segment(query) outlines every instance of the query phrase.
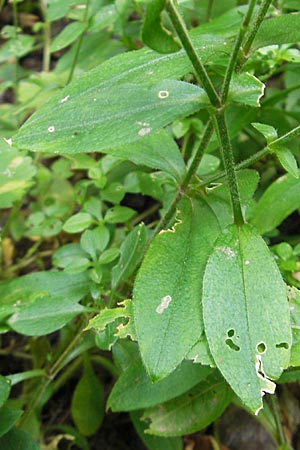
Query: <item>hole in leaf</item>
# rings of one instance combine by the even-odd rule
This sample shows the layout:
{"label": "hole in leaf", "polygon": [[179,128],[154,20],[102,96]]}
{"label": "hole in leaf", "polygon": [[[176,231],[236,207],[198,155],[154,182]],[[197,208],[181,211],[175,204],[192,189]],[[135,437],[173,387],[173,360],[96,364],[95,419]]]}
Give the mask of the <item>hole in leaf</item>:
{"label": "hole in leaf", "polygon": [[285,342],[281,342],[283,343],[276,344],[276,348],[282,348],[288,350],[289,348],[289,344]]}
{"label": "hole in leaf", "polygon": [[264,342],[259,342],[261,343],[258,343],[256,347],[258,352],[261,354],[265,353],[267,349],[267,348]]}
{"label": "hole in leaf", "polygon": [[240,347],[235,344],[232,340],[233,339],[226,339],[225,343],[233,350],[236,351],[240,351]]}
{"label": "hole in leaf", "polygon": [[235,334],[235,330],[233,329],[229,329],[227,332],[228,337],[230,337],[230,338],[234,336]]}

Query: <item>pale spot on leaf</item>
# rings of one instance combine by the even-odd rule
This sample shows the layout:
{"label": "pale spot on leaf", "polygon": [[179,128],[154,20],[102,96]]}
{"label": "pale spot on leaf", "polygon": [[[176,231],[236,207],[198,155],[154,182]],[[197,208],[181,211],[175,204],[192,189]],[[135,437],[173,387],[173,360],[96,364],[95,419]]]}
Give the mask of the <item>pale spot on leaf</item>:
{"label": "pale spot on leaf", "polygon": [[167,295],[161,299],[161,301],[160,305],[156,308],[156,312],[159,314],[162,314],[165,309],[168,308],[169,305],[172,299],[173,298],[169,295]]}
{"label": "pale spot on leaf", "polygon": [[150,133],[151,132],[151,128],[147,127],[146,128],[142,128],[138,131],[138,135],[141,137],[143,137]]}
{"label": "pale spot on leaf", "polygon": [[68,95],[62,99],[61,100],[61,101],[59,102],[64,103],[68,101],[70,96]]}
{"label": "pale spot on leaf", "polygon": [[159,90],[158,96],[160,99],[164,99],[168,97],[169,95],[169,91],[165,90],[161,90],[160,92]]}
{"label": "pale spot on leaf", "polygon": [[48,132],[52,133],[53,132],[55,131],[55,127],[53,126],[49,126],[48,128]]}

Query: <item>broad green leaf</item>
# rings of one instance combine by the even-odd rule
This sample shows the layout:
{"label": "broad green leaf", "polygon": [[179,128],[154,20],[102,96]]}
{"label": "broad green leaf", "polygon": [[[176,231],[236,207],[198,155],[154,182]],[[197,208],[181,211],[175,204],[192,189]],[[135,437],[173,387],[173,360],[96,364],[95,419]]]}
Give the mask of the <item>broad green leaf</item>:
{"label": "broad green leaf", "polygon": [[20,311],[13,314],[7,322],[14,331],[30,336],[40,336],[48,334],[63,327],[68,322],[77,315],[84,311],[84,307],[75,302],[71,299],[59,296],[59,297],[50,296],[38,297],[34,302],[26,306],[22,307]]}
{"label": "broad green leaf", "polygon": [[34,46],[35,40],[34,36],[22,34],[18,34],[15,38],[10,39],[3,44],[2,45],[0,51],[0,64],[10,59],[20,58],[31,52]]}
{"label": "broad green leaf", "polygon": [[274,44],[278,45],[288,43],[295,43],[299,42],[300,38],[300,13],[291,13],[287,14],[284,14],[277,16],[264,20],[262,24],[259,29],[255,39],[253,43],[253,49],[258,49],[258,48]]}
{"label": "broad green leaf", "polygon": [[63,49],[71,44],[84,32],[86,28],[86,24],[84,23],[78,22],[74,22],[69,24],[65,27],[63,29],[53,40],[50,47],[50,50],[52,53]]}
{"label": "broad green leaf", "polygon": [[[111,324],[115,325],[115,329],[114,336],[120,338],[124,338],[130,336],[132,340],[136,340],[136,334],[133,321],[132,302],[131,300],[124,300],[118,304],[119,306],[112,309],[105,308],[96,316],[90,320],[86,330],[88,330],[92,328],[99,332],[106,330],[107,326]],[[108,331],[112,332],[111,327]]]}
{"label": "broad green leaf", "polygon": [[[83,250],[79,244],[67,244],[61,247],[60,247],[55,251],[54,252],[52,256],[52,261],[55,266],[60,268],[64,268],[66,267],[74,261],[74,259],[83,258],[87,256],[86,252]],[[92,231],[88,230],[84,233],[91,232]]]}
{"label": "broad green leaf", "polygon": [[270,380],[276,380],[289,363],[291,342],[291,331],[289,310],[285,286],[276,263],[263,240],[256,230],[248,225],[239,226],[233,225],[225,229],[215,243],[214,250],[208,260],[203,282],[203,315],[205,331],[212,355],[217,366],[231,387],[251,411],[257,413],[262,407],[262,397],[265,392],[273,393],[276,385]]}
{"label": "broad green leaf", "polygon": [[300,207],[300,179],[288,174],[287,174],[279,178],[270,185],[259,200],[253,212],[251,219],[252,224],[263,234],[276,228],[283,220]]}
{"label": "broad green leaf", "polygon": [[208,154],[204,154],[196,174],[200,177],[207,175],[214,172],[219,168],[220,164],[220,159],[217,157],[213,155]]}
{"label": "broad green leaf", "polygon": [[261,98],[264,94],[265,85],[256,77],[249,73],[241,73],[243,74],[233,76],[230,85],[230,92],[228,98],[234,102],[238,102],[254,107],[259,107]]}
{"label": "broad green leaf", "polygon": [[72,417],[80,433],[85,436],[89,436],[95,433],[102,423],[104,415],[104,394],[102,385],[96,376],[90,364],[85,361],[83,374],[76,387],[72,398],[71,409]]}
{"label": "broad green leaf", "polygon": [[30,435],[22,430],[16,428],[12,428],[5,434],[0,438],[0,448],[4,450],[40,450],[40,447],[38,445]]}
{"label": "broad green leaf", "polygon": [[268,144],[277,139],[278,135],[276,129],[272,126],[269,125],[256,122],[251,123],[251,125],[259,132],[264,136]]}
{"label": "broad green leaf", "polygon": [[172,138],[163,129],[160,132],[154,133],[147,136],[143,139],[134,142],[120,147],[116,147],[106,150],[105,152],[117,157],[131,161],[138,165],[143,165],[152,168],[161,170],[171,174],[177,180],[181,179],[185,171],[185,167],[183,159],[178,147]]}
{"label": "broad green leaf", "polygon": [[36,172],[35,168],[32,164],[32,159],[23,152],[20,152],[12,148],[3,141],[0,144],[0,165],[1,169],[0,176],[0,208],[8,208],[12,206],[15,201],[21,199],[25,192],[32,184],[32,179]]}
{"label": "broad green leaf", "polygon": [[181,438],[177,437],[172,437],[166,438],[155,436],[150,435],[145,433],[147,426],[145,422],[141,420],[142,415],[142,411],[134,411],[130,413],[130,417],[138,434],[146,446],[150,450],[183,450],[183,442]]}
{"label": "broad green leaf", "polygon": [[175,40],[171,34],[164,26],[162,20],[162,13],[164,9],[166,1],[164,0],[152,0],[147,3],[146,13],[143,25],[142,34],[142,39],[145,44],[154,50],[160,53],[170,53],[178,51],[180,49],[180,45]]}
{"label": "broad green leaf", "polygon": [[39,272],[27,275],[11,280],[0,283],[0,296],[1,300],[0,309],[0,320],[22,310],[33,303],[37,297],[45,296],[66,299],[70,302],[76,303],[86,295],[89,291],[89,281],[86,274],[80,274],[72,275],[60,272],[52,272]]}
{"label": "broad green leaf", "polygon": [[210,424],[221,415],[232,399],[232,392],[219,374],[214,373],[206,379],[202,381],[196,386],[188,392],[170,401],[148,409],[144,413],[143,420],[151,421],[149,427],[146,432],[161,436],[180,436],[184,434],[189,434],[201,430]]}
{"label": "broad green leaf", "polygon": [[133,295],[134,318],[142,359],[151,378],[157,381],[171,373],[180,363],[192,347],[199,339],[203,331],[201,300],[202,278],[208,256],[212,249],[213,243],[219,233],[219,227],[216,217],[208,206],[200,199],[191,200],[183,199],[178,206],[178,213],[176,222],[173,228],[161,231],[151,244],[136,278]]}
{"label": "broad green leaf", "polygon": [[119,249],[117,248],[109,248],[103,252],[99,258],[99,264],[108,264],[115,260],[119,255]]}
{"label": "broad green leaf", "polygon": [[278,158],[279,161],[284,169],[291,175],[296,178],[299,178],[299,170],[296,158],[290,150],[285,148],[279,148],[274,151],[274,152]]}
{"label": "broad green leaf", "polygon": [[19,418],[22,415],[23,411],[18,409],[13,409],[6,406],[3,406],[0,410],[0,437],[7,433],[13,426]]}
{"label": "broad green leaf", "polygon": [[93,86],[90,81],[89,85],[84,89],[84,82],[78,84],[76,79],[72,84],[50,100],[45,107],[36,112],[23,126],[14,140],[14,144],[21,148],[29,148],[33,151],[43,151],[61,153],[71,153],[100,151],[135,141],[162,128],[178,118],[191,114],[208,105],[208,99],[203,89],[191,84],[180,81],[170,80],[163,80],[156,84],[150,83],[127,82],[114,84],[113,80],[101,83],[97,79],[97,84]]}
{"label": "broad green leaf", "polygon": [[70,217],[65,223],[63,227],[63,230],[69,233],[77,233],[82,231],[89,227],[93,222],[93,219],[90,214],[84,212],[80,212]]}
{"label": "broad green leaf", "polygon": [[113,267],[112,272],[112,288],[115,289],[119,284],[123,282],[131,276],[134,272],[139,262],[146,243],[146,228],[144,224],[139,224],[129,233],[123,242],[120,249],[121,256],[117,264]]}
{"label": "broad green leaf", "polygon": [[164,402],[178,396],[187,391],[209,375],[212,370],[210,367],[198,365],[191,362],[185,361],[172,373],[161,381],[156,383],[152,383],[139,358],[135,363],[128,368],[120,377],[114,386],[109,397],[107,405],[113,411],[129,411],[154,406],[155,404]]}
{"label": "broad green leaf", "polygon": [[0,407],[2,407],[6,401],[8,399],[11,388],[11,384],[9,380],[8,380],[4,377],[0,375]]}

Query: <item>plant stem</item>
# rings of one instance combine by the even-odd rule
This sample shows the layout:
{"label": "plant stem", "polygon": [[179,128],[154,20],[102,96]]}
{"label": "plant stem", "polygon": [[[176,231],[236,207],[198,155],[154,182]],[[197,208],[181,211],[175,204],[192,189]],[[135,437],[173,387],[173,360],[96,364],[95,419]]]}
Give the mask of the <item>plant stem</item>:
{"label": "plant stem", "polygon": [[253,42],[262,22],[265,17],[269,7],[272,2],[272,0],[263,0],[259,9],[255,17],[252,25],[250,29],[245,37],[245,41],[242,49],[243,51],[243,58],[240,65],[243,65],[246,60],[247,59]]}
{"label": "plant stem", "polygon": [[244,222],[241,205],[238,185],[237,181],[236,172],[232,150],[227,128],[224,111],[217,111],[214,117],[215,125],[217,132],[223,160],[229,187],[230,191],[232,205],[234,218],[234,223],[241,226]]}
{"label": "plant stem", "polygon": [[44,21],[44,38],[43,59],[43,71],[48,72],[49,72],[50,68],[51,55],[50,51],[51,39],[51,25],[47,17],[47,5],[46,0],[41,0],[40,6],[42,13]]}
{"label": "plant stem", "polygon": [[238,57],[243,40],[248,29],[249,24],[251,19],[254,8],[257,0],[251,0],[246,14],[242,22],[239,32],[235,41],[234,47],[231,53],[229,62],[227,66],[223,83],[222,90],[221,101],[223,105],[226,102],[228,95],[230,83],[232,76],[237,64]]}
{"label": "plant stem", "polygon": [[175,0],[168,0],[166,4],[166,9],[170,17],[173,26],[177,33],[179,37],[183,47],[187,54],[196,72],[196,75],[206,92],[209,98],[212,105],[216,107],[220,107],[220,99],[205,68],[198,54],[197,53],[191,40],[185,24],[175,4]]}
{"label": "plant stem", "polygon": [[269,396],[269,400],[272,410],[274,419],[276,426],[278,437],[278,444],[281,445],[286,445],[288,444],[282,425],[280,414],[280,410],[277,397],[276,394],[274,394]]}
{"label": "plant stem", "polygon": [[208,0],[208,2],[206,12],[206,16],[205,21],[208,22],[210,21],[211,14],[213,5],[213,0]]}
{"label": "plant stem", "polygon": [[148,242],[147,248],[154,237],[163,229],[167,227],[175,212],[177,204],[184,194],[188,187],[189,183],[193,177],[196,173],[202,159],[204,153],[210,141],[213,131],[212,120],[209,120],[204,131],[203,136],[190,164],[189,168],[178,189],[171,203],[155,228],[153,236],[150,238],[150,242]]}
{"label": "plant stem", "polygon": [[[85,30],[83,30],[79,37],[76,48],[75,53],[72,64],[70,72],[66,84],[69,84],[71,81],[73,77],[75,68],[77,63],[78,58],[82,43]],[[86,23],[88,18],[88,14],[90,2],[90,0],[86,0],[86,6],[83,22]]]}
{"label": "plant stem", "polygon": [[19,422],[19,425],[26,423],[26,422],[39,404],[46,390],[50,384],[54,379],[62,368],[64,360],[66,359],[68,355],[76,345],[81,337],[82,333],[82,327],[81,327],[74,338],[69,344],[59,357],[50,368],[47,372],[45,379],[42,382],[34,397],[32,399],[27,409],[22,416]]}

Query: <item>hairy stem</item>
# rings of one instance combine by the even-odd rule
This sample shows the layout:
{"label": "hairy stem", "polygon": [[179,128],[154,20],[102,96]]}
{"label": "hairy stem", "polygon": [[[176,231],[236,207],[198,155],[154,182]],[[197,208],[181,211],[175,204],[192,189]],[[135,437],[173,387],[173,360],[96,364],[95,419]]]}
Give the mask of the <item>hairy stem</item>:
{"label": "hairy stem", "polygon": [[[163,229],[167,227],[173,216],[175,212],[177,204],[184,194],[188,187],[191,180],[195,175],[202,159],[204,153],[210,141],[213,131],[213,126],[211,120],[209,120],[204,131],[204,133],[200,143],[193,157],[188,170],[182,181],[179,186],[177,191],[165,213],[160,220],[155,229],[152,237],[150,241]],[[149,241],[148,245],[151,243]]]}
{"label": "hairy stem", "polygon": [[222,88],[221,101],[223,105],[226,102],[229,90],[230,83],[232,76],[237,64],[238,57],[242,43],[248,28],[253,12],[257,0],[251,0],[246,14],[243,20],[232,51],[229,62],[227,66]]}
{"label": "hairy stem", "polygon": [[246,33],[245,40],[243,46],[243,58],[240,65],[244,65],[243,64],[247,59],[253,42],[259,29],[261,24],[265,17],[270,5],[272,2],[272,0],[263,0],[257,13],[255,17],[251,27],[247,34]]}
{"label": "hairy stem", "polygon": [[183,47],[189,58],[195,70],[196,75],[206,92],[209,98],[212,105],[216,107],[220,107],[220,99],[206,70],[190,38],[188,31],[184,22],[175,4],[175,0],[168,0],[166,4],[166,9],[170,17],[172,23],[178,35]]}
{"label": "hairy stem", "polygon": [[232,205],[234,217],[234,223],[241,226],[244,222],[241,206],[239,191],[237,180],[236,172],[232,150],[225,118],[225,115],[223,111],[218,111],[214,117],[215,125],[217,132],[223,160],[229,187],[230,191]]}

